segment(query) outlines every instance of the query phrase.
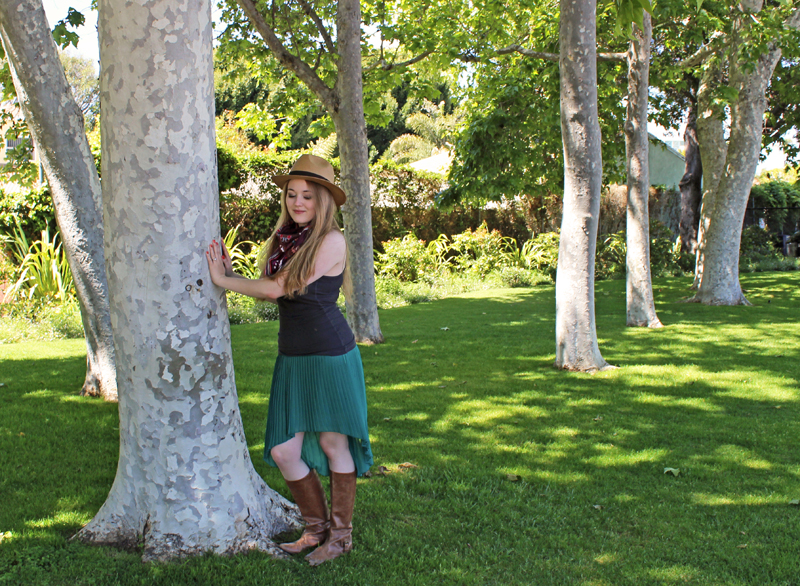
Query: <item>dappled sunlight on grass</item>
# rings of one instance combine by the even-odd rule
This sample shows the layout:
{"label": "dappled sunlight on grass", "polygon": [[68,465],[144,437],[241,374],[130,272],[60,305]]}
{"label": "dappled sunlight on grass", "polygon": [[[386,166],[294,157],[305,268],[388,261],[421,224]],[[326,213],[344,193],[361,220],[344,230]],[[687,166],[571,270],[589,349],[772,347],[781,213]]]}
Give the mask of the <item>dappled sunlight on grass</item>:
{"label": "dappled sunlight on grass", "polygon": [[[744,276],[753,307],[719,308],[677,302],[688,293],[688,279],[665,279],[655,282],[657,307],[666,329],[625,328],[625,282],[608,280],[597,284],[597,321],[603,357],[622,368],[589,375],[554,370],[554,287],[480,292],[379,313],[386,344],[362,347],[375,466],[371,478],[358,479],[356,549],[340,563],[311,572],[300,560],[274,564],[257,555],[220,560],[212,556],[151,571],[134,556],[124,558],[63,541],[99,509],[113,481],[118,453],[117,406],[76,396],[85,368],[84,342],[0,347],[0,458],[0,536],[0,570],[8,558],[40,559],[25,547],[68,552],[52,567],[71,568],[69,556],[81,555],[96,572],[109,567],[119,581],[97,579],[97,584],[184,584],[199,576],[194,583],[251,572],[241,583],[276,583],[317,585],[374,584],[592,584],[638,586],[645,584],[786,585],[800,573],[796,550],[800,529],[791,500],[799,498],[800,468],[796,455],[800,426],[800,347],[796,307],[800,306],[800,274]],[[244,426],[254,466],[270,486],[289,497],[279,472],[261,461],[269,388],[277,346],[276,322],[232,327],[236,379]]]}

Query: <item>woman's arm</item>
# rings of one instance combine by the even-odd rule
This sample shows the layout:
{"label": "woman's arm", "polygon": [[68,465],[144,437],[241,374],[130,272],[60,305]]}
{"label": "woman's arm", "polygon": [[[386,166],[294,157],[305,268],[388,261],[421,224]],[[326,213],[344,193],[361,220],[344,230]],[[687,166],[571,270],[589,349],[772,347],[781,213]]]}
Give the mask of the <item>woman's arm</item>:
{"label": "woman's arm", "polygon": [[[257,279],[247,279],[226,270],[224,255],[230,263],[228,251],[223,252],[223,247],[215,240],[210,244],[206,253],[212,282],[216,285],[232,291],[260,299],[273,300],[287,294],[283,287],[284,280],[281,276],[274,280],[267,277]],[[344,268],[346,252],[346,245],[343,235],[338,231],[332,231],[326,235],[317,253],[315,261],[314,271],[307,284],[314,282],[324,275],[334,276],[340,274]]]}
{"label": "woman's arm", "polygon": [[209,270],[212,282],[216,285],[235,292],[260,299],[274,300],[284,295],[283,282],[281,278],[275,280],[267,278],[255,279],[249,279],[233,272],[230,266],[230,256],[221,244],[215,240],[211,243],[206,251],[206,255],[209,266]]}

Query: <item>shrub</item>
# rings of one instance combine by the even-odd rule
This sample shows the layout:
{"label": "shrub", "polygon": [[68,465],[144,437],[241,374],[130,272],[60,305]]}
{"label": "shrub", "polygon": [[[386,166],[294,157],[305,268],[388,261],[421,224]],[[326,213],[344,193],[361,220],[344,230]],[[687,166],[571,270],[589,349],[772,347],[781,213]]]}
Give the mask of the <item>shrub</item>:
{"label": "shrub", "polygon": [[742,231],[740,246],[740,261],[751,262],[755,262],[769,258],[778,259],[783,257],[772,243],[772,237],[769,230],[761,228],[757,226],[749,226]]}
{"label": "shrub", "polygon": [[560,241],[559,232],[546,232],[537,235],[523,245],[523,251],[525,259],[525,266],[530,269],[540,273],[554,280],[557,270],[558,254]]}
{"label": "shrub", "polygon": [[[800,221],[800,210],[787,208],[800,208],[800,189],[797,185],[793,185],[783,181],[778,180],[755,185],[751,188],[748,215],[755,222],[762,217],[770,231],[774,233],[781,232],[785,226],[789,226],[791,232],[796,230],[798,221]],[[772,208],[770,209],[756,209],[758,208]]]}
{"label": "shrub", "polygon": [[489,231],[485,222],[475,230],[467,230],[452,237],[451,250],[455,255],[451,258],[456,268],[462,271],[484,277],[491,272],[508,264],[508,255],[516,246],[516,241],[508,237],[503,237],[498,230]]}
{"label": "shrub", "polygon": [[59,234],[55,234],[51,241],[48,228],[41,232],[41,239],[29,244],[22,231],[18,229],[14,236],[12,246],[19,261],[19,276],[7,293],[7,297],[11,299],[21,298],[29,300],[38,299],[45,299],[64,302],[75,296],[72,275],[62,243],[58,242]]}
{"label": "shrub", "polygon": [[402,238],[396,238],[383,243],[384,253],[375,251],[377,272],[382,276],[395,278],[401,281],[412,282],[425,279],[429,279],[441,271],[448,269],[446,254],[449,249],[448,239],[445,235],[427,244],[412,234],[408,234]]}
{"label": "shrub", "polygon": [[277,305],[266,301],[262,301],[240,294],[229,292],[227,296],[228,313],[229,319],[231,325],[258,323],[269,321],[273,321],[278,319],[278,309]]}
{"label": "shrub", "polygon": [[551,282],[550,278],[541,273],[528,269],[516,266],[506,266],[499,270],[499,277],[503,285],[509,288],[526,287],[530,287],[541,284]]}
{"label": "shrub", "polygon": [[77,300],[73,299],[64,303],[55,304],[49,301],[41,300],[31,302],[25,301],[0,305],[0,343],[14,343],[27,339],[49,340],[67,338],[82,338],[84,334],[79,306]]}
{"label": "shrub", "polygon": [[53,233],[57,230],[53,205],[49,187],[38,189],[23,189],[19,191],[8,191],[0,190],[0,236],[14,237],[15,229],[21,229],[28,241],[35,239],[42,231],[46,229]]}

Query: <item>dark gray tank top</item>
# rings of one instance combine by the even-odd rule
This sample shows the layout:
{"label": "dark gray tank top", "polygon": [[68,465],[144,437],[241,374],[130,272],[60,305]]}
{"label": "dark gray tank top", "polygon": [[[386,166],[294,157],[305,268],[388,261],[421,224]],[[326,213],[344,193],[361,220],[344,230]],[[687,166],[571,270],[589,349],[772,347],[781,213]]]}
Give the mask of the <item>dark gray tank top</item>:
{"label": "dark gray tank top", "polygon": [[337,276],[323,276],[308,285],[306,294],[289,299],[282,297],[277,299],[280,323],[279,334],[279,353],[289,356],[316,355],[338,356],[346,353],[356,347],[354,336],[343,315],[336,304],[344,276],[344,272]]}

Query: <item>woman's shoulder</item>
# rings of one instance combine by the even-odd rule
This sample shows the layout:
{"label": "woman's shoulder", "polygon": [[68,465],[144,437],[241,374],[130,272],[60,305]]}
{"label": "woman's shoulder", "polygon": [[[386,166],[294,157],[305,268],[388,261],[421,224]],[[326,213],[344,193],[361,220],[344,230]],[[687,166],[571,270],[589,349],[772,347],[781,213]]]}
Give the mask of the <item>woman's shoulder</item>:
{"label": "woman's shoulder", "polygon": [[346,244],[344,236],[342,232],[338,229],[334,228],[325,235],[323,239],[323,244],[333,247],[338,248],[344,248]]}

